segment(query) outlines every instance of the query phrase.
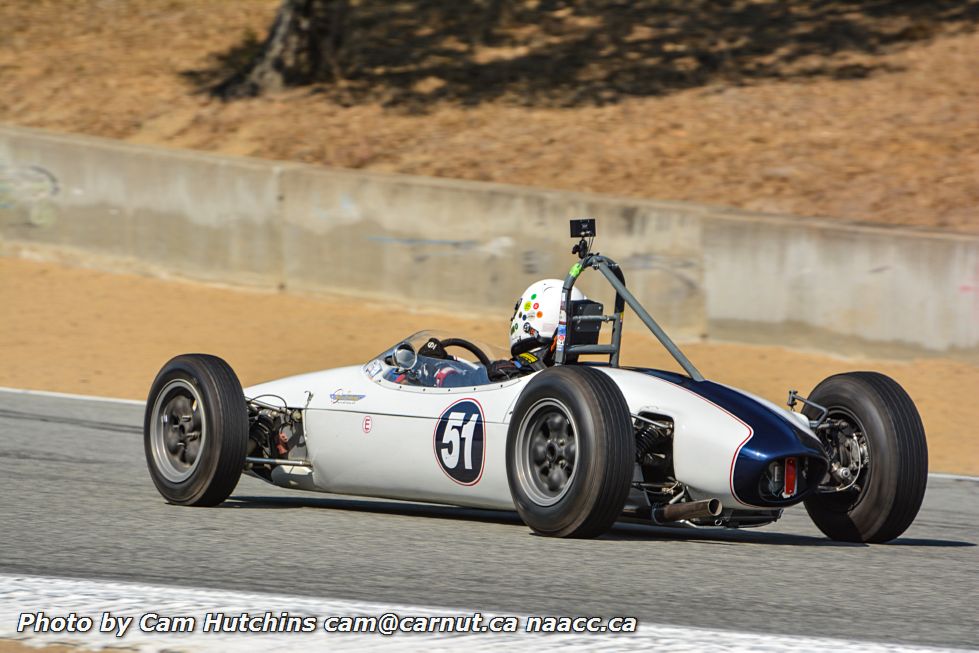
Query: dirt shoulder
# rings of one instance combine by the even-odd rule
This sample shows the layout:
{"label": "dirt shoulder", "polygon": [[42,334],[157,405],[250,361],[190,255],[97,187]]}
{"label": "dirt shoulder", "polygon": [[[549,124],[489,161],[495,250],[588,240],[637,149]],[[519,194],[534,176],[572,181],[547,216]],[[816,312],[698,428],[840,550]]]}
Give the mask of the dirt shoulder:
{"label": "dirt shoulder", "polygon": [[[244,384],[330,367],[362,363],[405,336],[423,328],[440,328],[492,343],[505,343],[509,307],[499,307],[498,318],[415,312],[393,305],[374,304],[347,297],[311,297],[230,288],[65,267],[50,263],[0,257],[0,386],[144,399],[157,370],[172,356],[188,352],[206,352],[222,356],[235,368]],[[708,378],[740,387],[781,404],[791,387],[807,394],[819,380],[839,371],[874,369],[898,379],[918,405],[927,431],[931,471],[979,474],[979,440],[973,436],[979,419],[979,367],[942,358],[901,361],[838,358],[772,347],[692,342],[683,348]],[[627,332],[622,363],[672,368],[671,361],[651,337]]]}
{"label": "dirt shoulder", "polygon": [[[369,12],[398,12],[404,3],[359,3],[362,22],[347,54],[349,78],[343,85],[322,84],[234,102],[221,102],[197,91],[204,77],[218,78],[262,41],[280,0],[130,0],[126,2],[39,0],[12,0],[0,4],[0,121],[140,142],[337,166],[729,205],[753,210],[979,232],[979,80],[976,0],[953,3],[816,3],[617,3],[618,9],[543,9],[544,3],[518,2],[497,28],[497,43],[473,48],[460,41],[453,26],[439,23],[439,3],[425,3],[423,16],[371,16]],[[430,43],[423,53],[412,44]]]}

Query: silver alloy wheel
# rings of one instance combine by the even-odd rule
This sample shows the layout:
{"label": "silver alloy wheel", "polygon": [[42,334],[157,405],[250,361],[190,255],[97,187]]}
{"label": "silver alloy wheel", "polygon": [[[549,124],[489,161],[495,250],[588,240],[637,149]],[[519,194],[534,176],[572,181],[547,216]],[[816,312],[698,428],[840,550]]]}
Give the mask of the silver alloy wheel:
{"label": "silver alloy wheel", "polygon": [[165,479],[178,484],[188,479],[200,463],[201,453],[206,441],[207,427],[199,391],[192,383],[183,379],[176,379],[166,384],[158,394],[153,406],[153,420],[151,430],[151,450],[156,468]]}
{"label": "silver alloy wheel", "polygon": [[562,403],[554,399],[541,399],[529,409],[519,426],[516,444],[517,461],[516,472],[520,482],[530,499],[539,506],[550,506],[555,504],[569,491],[577,466],[577,429],[569,409]]}

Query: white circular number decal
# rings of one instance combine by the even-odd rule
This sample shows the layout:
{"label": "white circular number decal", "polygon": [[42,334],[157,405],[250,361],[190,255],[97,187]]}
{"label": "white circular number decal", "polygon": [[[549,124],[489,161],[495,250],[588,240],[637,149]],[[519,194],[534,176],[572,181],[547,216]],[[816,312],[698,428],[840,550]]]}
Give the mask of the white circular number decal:
{"label": "white circular number decal", "polygon": [[437,423],[434,436],[434,445],[436,457],[443,471],[456,482],[465,485],[473,485],[480,479],[483,467],[485,434],[482,410],[478,403],[473,400],[466,399],[454,403],[443,412]]}

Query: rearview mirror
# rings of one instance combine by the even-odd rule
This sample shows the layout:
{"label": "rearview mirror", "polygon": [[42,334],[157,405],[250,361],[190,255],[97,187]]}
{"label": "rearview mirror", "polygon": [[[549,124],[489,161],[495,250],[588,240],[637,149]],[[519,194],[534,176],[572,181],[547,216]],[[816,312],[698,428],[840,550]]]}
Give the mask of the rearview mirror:
{"label": "rearview mirror", "polygon": [[412,368],[415,364],[417,360],[417,354],[411,344],[404,342],[396,346],[394,353],[395,363],[399,369],[404,370]]}

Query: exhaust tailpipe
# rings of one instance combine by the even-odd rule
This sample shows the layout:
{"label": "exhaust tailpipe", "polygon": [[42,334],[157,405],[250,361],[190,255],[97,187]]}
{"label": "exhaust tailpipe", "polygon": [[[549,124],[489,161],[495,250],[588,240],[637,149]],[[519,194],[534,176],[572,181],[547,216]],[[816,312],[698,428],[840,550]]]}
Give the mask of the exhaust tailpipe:
{"label": "exhaust tailpipe", "polygon": [[715,498],[704,500],[655,506],[652,510],[651,516],[654,523],[667,523],[694,518],[709,517],[716,517],[720,515],[722,508],[720,501]]}

